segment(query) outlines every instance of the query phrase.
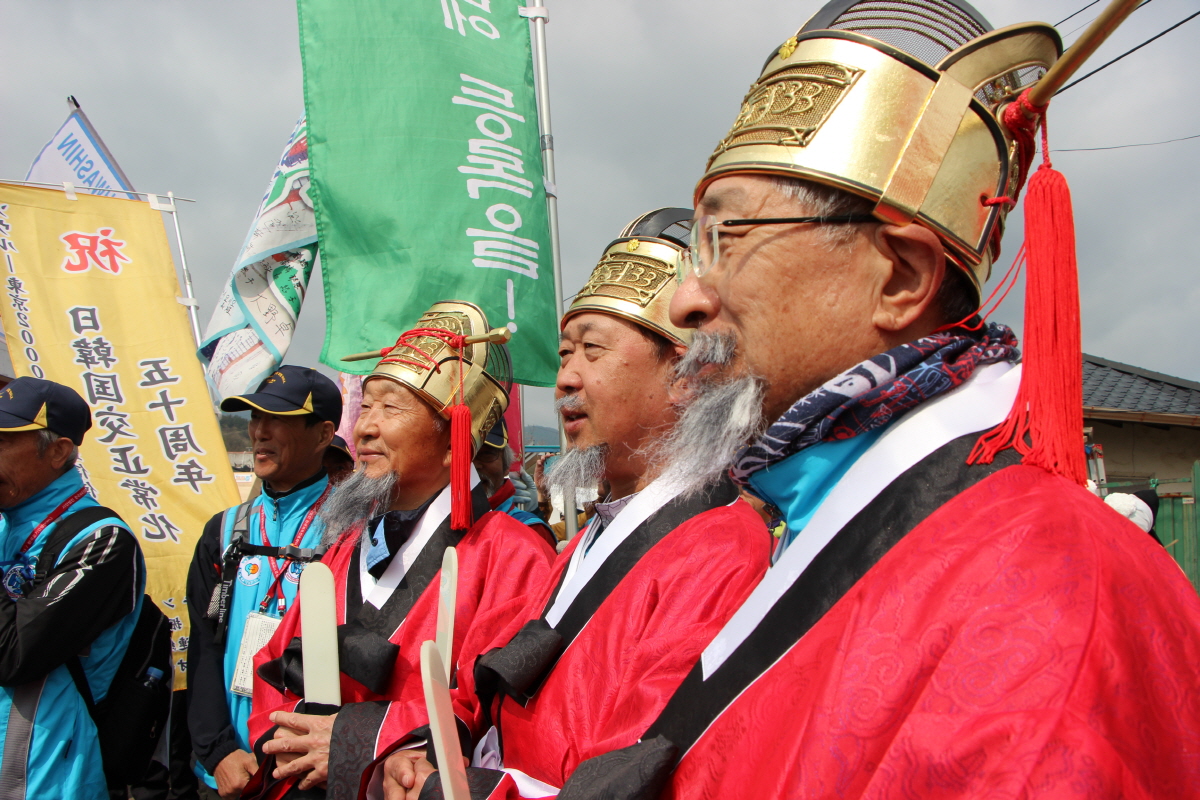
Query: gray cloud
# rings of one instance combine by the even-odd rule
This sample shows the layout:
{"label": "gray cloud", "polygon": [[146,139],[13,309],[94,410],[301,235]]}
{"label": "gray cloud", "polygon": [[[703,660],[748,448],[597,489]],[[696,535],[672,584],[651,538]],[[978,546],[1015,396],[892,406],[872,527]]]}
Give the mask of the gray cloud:
{"label": "gray cloud", "polygon": [[[141,190],[168,191],[201,201],[184,208],[181,223],[205,321],[231,266],[284,142],[303,106],[295,6],[283,0],[154,3],[131,0],[5,0],[1,8],[7,34],[0,58],[3,147],[0,151],[0,178],[18,178],[66,115],[65,96],[76,95],[132,181]],[[604,246],[629,219],[655,206],[689,204],[692,187],[712,146],[724,133],[766,56],[820,5],[759,0],[612,0],[606,3],[551,3],[549,44],[566,296],[580,288]],[[1082,284],[1084,347],[1091,353],[1188,378],[1200,378],[1200,339],[1192,335],[1200,290],[1188,279],[1200,140],[1156,147],[1103,152],[1053,154],[1073,186]],[[1092,147],[1163,139],[1200,133],[1190,76],[1196,73],[1197,20],[1057,98],[1050,114],[1051,147]],[[1188,0],[1159,0],[1136,14],[1092,60],[1096,66],[1194,11]],[[1055,22],[1083,5],[1083,0],[979,0],[974,4],[996,26],[1033,19]],[[315,364],[323,334],[323,297],[314,286],[289,361]],[[526,391],[532,421],[553,424],[548,390]],[[1015,291],[995,318],[1020,325],[1021,295]],[[1006,256],[1016,252],[1022,231],[1017,210],[1005,240]],[[1091,18],[1091,8],[1064,26],[1066,30]]]}

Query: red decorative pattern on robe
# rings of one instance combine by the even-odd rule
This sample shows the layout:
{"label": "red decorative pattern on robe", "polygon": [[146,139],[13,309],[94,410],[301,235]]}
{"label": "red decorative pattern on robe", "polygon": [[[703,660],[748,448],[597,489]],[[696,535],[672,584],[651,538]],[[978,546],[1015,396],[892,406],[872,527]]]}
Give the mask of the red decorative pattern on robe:
{"label": "red decorative pattern on robe", "polygon": [[[524,606],[529,592],[537,590],[545,583],[555,554],[537,534],[505,513],[489,512],[478,520],[456,546],[459,570],[453,654],[457,661],[464,642],[491,637]],[[395,701],[425,713],[419,656],[421,642],[435,638],[440,575],[433,578],[389,640],[400,648],[386,694],[376,694],[344,673],[340,674],[343,705],[376,701]],[[281,692],[261,679],[256,672],[262,665],[280,657],[293,638],[301,635],[299,598],[285,616],[269,643],[255,656],[254,703],[249,725],[251,742],[255,742],[274,727],[268,716],[276,710],[292,711],[301,699],[289,691]],[[347,580],[351,570],[359,570],[358,542],[333,546],[322,559],[334,573],[338,625],[346,623]],[[391,731],[386,721],[375,737],[380,741],[391,741],[416,726]],[[418,724],[428,723],[424,715]]]}
{"label": "red decorative pattern on robe", "polygon": [[1069,797],[1179,798],[1200,796],[1200,598],[1170,556],[1153,540],[1080,487],[1037,468],[1020,466],[1004,469],[948,502],[892,548],[786,655],[735,700],[684,757],[662,797],[677,800],[708,798],[984,798]]}
{"label": "red decorative pattern on robe", "polygon": [[[502,702],[497,724],[501,734],[506,765],[560,788],[582,760],[635,743],[695,663],[703,649],[759,582],[768,564],[772,540],[760,517],[741,499],[731,505],[715,508],[691,518],[654,545],[633,567],[560,658],[536,696],[523,708],[508,697]],[[540,616],[583,536],[578,536],[558,559],[552,575],[519,615],[515,616],[503,634],[476,651],[479,655],[507,643],[522,626]],[[472,663],[460,660],[459,686],[453,693],[456,715],[467,725],[476,740],[486,732],[484,714],[476,696]],[[424,708],[396,709],[396,719],[407,716],[408,731],[424,723]],[[380,748],[381,755],[395,748]]]}

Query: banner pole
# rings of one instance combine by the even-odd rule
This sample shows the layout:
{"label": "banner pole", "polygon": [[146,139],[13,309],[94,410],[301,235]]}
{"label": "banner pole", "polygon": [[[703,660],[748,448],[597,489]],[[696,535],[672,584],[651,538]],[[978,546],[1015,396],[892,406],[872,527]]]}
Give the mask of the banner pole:
{"label": "banner pole", "polygon": [[[551,243],[556,308],[560,317],[564,310],[560,246],[560,233],[557,209],[557,194],[553,139],[549,104],[548,67],[545,33],[545,26],[548,21],[548,12],[542,0],[532,0],[529,6],[520,9],[518,13],[532,21],[531,36],[534,63],[534,75],[541,149],[543,159],[544,179]],[[563,512],[567,541],[577,534],[576,500],[574,487],[566,487],[563,494]],[[561,452],[568,450],[568,442],[560,415],[558,424]]]}
{"label": "banner pole", "polygon": [[201,344],[201,336],[198,318],[198,303],[195,299],[190,271],[187,265],[185,252],[173,192],[168,192],[172,217],[176,234],[176,242],[180,255],[181,265],[184,281],[184,289],[189,318],[194,338],[198,349]]}

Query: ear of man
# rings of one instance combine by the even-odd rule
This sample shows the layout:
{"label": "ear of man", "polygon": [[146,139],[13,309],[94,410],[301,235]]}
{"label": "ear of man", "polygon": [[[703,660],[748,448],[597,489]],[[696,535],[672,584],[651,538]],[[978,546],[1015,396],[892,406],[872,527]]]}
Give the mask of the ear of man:
{"label": "ear of man", "polygon": [[51,467],[56,471],[66,473],[70,459],[75,450],[75,445],[71,440],[65,437],[60,437],[50,444],[47,450],[46,457],[49,458]]}
{"label": "ear of man", "polygon": [[321,434],[319,442],[319,452],[323,455],[326,448],[330,446],[336,433],[337,427],[332,421],[326,420],[321,422]]}
{"label": "ear of man", "polygon": [[928,334],[941,325],[940,309],[935,301],[946,274],[947,264],[943,246],[934,233],[916,223],[901,226],[885,224],[877,227],[873,234],[873,241],[880,255],[879,267],[882,271],[878,298],[872,321],[885,337],[909,341]]}

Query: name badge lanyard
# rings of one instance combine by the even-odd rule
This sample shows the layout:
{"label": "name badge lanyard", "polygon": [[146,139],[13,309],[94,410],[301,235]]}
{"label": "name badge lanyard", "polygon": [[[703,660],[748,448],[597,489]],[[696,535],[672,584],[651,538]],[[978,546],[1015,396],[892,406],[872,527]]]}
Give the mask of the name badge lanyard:
{"label": "name badge lanyard", "polygon": [[18,552],[22,559],[41,533],[65,514],[67,510],[87,494],[87,487],[81,487],[78,491],[65,500],[57,507],[38,525],[24,542]]}
{"label": "name badge lanyard", "polygon": [[[272,599],[276,598],[278,602],[277,608],[280,616],[286,614],[287,602],[280,583],[289,566],[286,558],[276,558],[268,556],[266,560],[273,576],[273,581],[259,608],[260,613],[266,613]],[[293,547],[298,547],[313,522],[331,490],[332,485],[327,485],[320,497],[307,513],[291,543]],[[259,517],[261,538],[265,546],[272,546],[267,534],[264,511],[260,508]]]}
{"label": "name badge lanyard", "polygon": [[43,531],[62,517],[68,509],[85,496],[88,491],[82,486],[78,491],[68,498],[52,511],[41,523],[37,525],[18,550],[13,562],[5,562],[0,568],[2,572],[3,589],[10,599],[17,599],[24,595],[35,576],[30,560],[26,554]]}

